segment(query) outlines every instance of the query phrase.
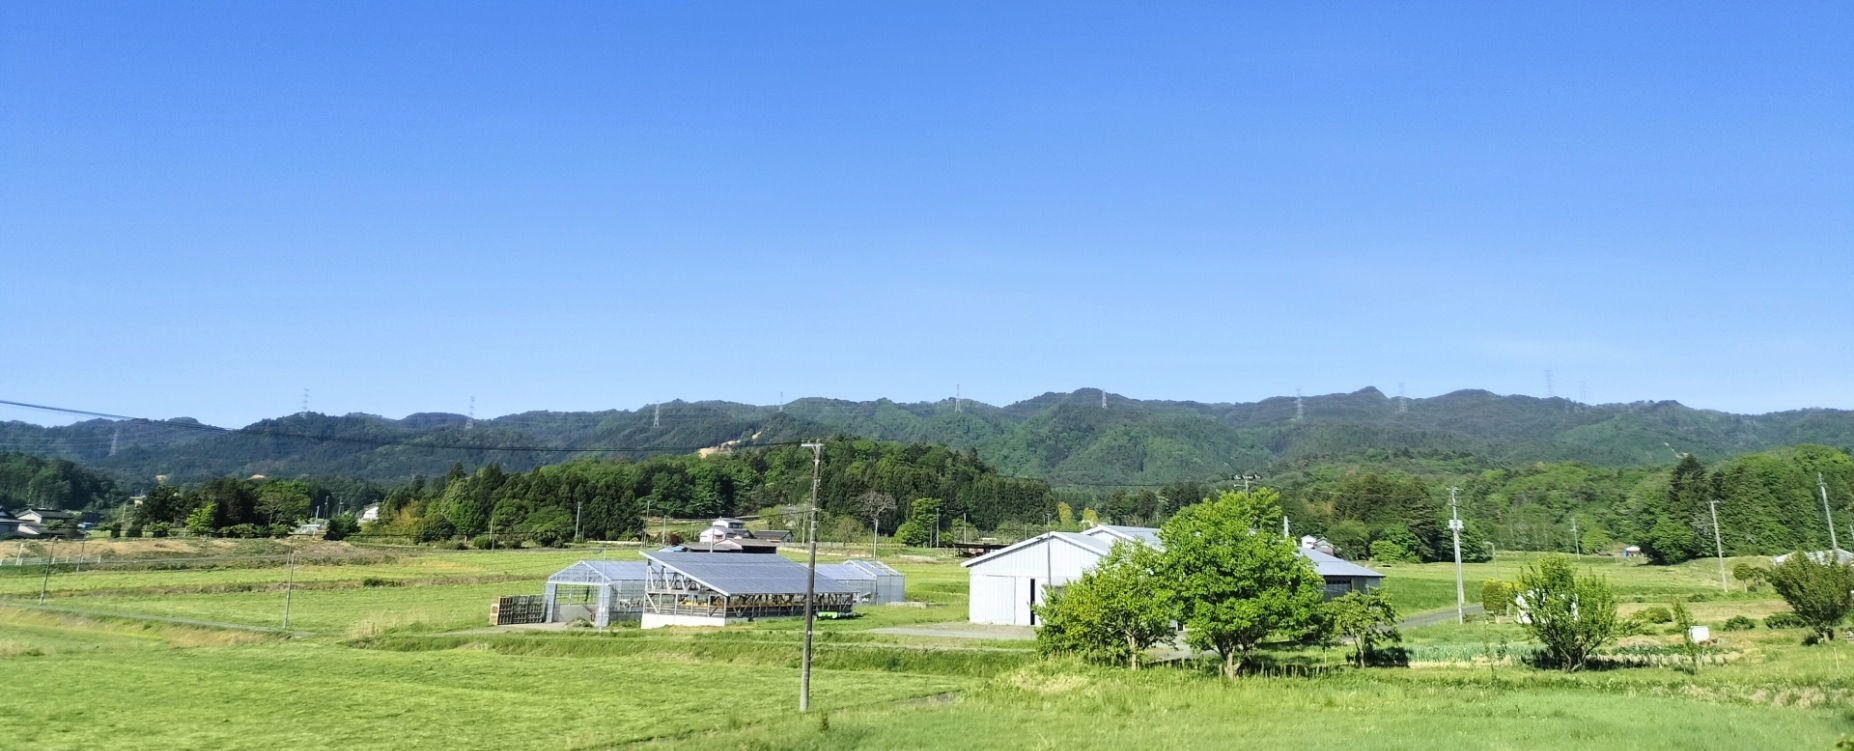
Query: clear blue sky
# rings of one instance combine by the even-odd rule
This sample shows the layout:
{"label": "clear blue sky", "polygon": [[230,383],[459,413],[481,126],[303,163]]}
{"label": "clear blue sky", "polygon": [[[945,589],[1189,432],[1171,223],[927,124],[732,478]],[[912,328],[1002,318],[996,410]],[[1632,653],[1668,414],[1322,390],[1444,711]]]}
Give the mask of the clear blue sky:
{"label": "clear blue sky", "polygon": [[[1854,403],[1854,3],[1121,4],[676,3],[37,3],[0,6],[0,398],[234,425],[296,411],[305,387],[316,411],[476,411],[625,409],[672,398],[767,402],[803,396],[932,400],[954,393],[996,404],[1086,385],[1142,398],[1236,401],[1377,387],[1423,397],[1465,387],[1542,395],[1551,369],[1558,395],[1598,402],[1663,399],[1741,412]],[[58,416],[0,407],[0,418],[59,423]]]}

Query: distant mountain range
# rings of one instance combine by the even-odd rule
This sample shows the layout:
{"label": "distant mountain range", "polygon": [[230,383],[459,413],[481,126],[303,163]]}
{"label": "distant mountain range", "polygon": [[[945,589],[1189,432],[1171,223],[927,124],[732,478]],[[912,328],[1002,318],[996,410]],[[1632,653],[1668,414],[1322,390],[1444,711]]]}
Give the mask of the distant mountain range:
{"label": "distant mountain range", "polygon": [[1799,443],[1854,447],[1854,411],[1818,409],[1747,416],[1695,409],[1670,401],[1598,405],[1467,390],[1424,399],[1398,399],[1367,387],[1357,392],[1244,403],[1212,403],[1136,400],[1092,389],[1044,395],[1001,407],[966,400],[910,403],[801,399],[781,408],[722,402],[671,402],[634,411],[533,412],[475,421],[456,414],[422,413],[395,420],[361,413],[338,416],[304,413],[262,421],[235,433],[212,432],[185,418],[166,422],[93,420],[50,428],[19,422],[0,423],[0,449],[74,461],[114,474],[134,485],[164,474],[179,482],[217,475],[339,476],[386,481],[441,474],[456,461],[471,467],[492,461],[517,470],[574,457],[693,452],[699,448],[787,441],[837,434],[974,449],[1006,475],[1043,478],[1059,485],[1151,484],[1216,478],[1309,459],[1351,457],[1382,451],[1474,456],[1499,465],[1568,460],[1615,467],[1670,464],[1678,450],[1711,459]]}

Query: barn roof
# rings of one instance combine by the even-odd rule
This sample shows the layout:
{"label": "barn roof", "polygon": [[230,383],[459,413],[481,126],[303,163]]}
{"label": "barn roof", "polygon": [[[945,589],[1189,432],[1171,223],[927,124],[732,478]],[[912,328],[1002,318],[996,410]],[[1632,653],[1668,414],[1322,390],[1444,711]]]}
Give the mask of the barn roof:
{"label": "barn roof", "polygon": [[[776,555],[722,555],[695,553],[654,551],[643,553],[644,557],[657,564],[680,573],[723,595],[774,594],[804,594],[808,571],[806,566]],[[854,592],[827,576],[818,576],[812,589],[817,593],[850,593]]]}
{"label": "barn roof", "polygon": [[1382,578],[1382,574],[1359,565],[1315,549],[1307,548],[1298,548],[1299,553],[1313,561],[1317,573],[1323,577],[1369,577]]}
{"label": "barn roof", "polygon": [[1162,547],[1158,535],[1158,529],[1154,528],[1102,524],[1091,528],[1083,533],[1091,536],[1098,537],[1108,535],[1125,540],[1144,543],[1156,548]]}
{"label": "barn roof", "polygon": [[1061,532],[1047,532],[1035,537],[1029,538],[1012,545],[963,562],[962,566],[967,567],[1012,554],[1017,551],[1051,541],[1069,544],[1100,556],[1105,556],[1111,552],[1112,541],[1077,533]]}

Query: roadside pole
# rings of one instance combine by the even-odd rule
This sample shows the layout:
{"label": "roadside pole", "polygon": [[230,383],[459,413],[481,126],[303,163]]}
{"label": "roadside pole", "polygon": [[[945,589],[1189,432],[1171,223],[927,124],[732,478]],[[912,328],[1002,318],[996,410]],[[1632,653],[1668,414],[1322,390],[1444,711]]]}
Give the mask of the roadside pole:
{"label": "roadside pole", "polygon": [[1460,546],[1460,533],[1464,525],[1458,516],[1457,487],[1450,487],[1451,519],[1449,525],[1453,539],[1455,566],[1456,570],[1457,608],[1458,623],[1465,623],[1465,590],[1463,582],[1462,561]]}
{"label": "roadside pole", "polygon": [[802,653],[800,698],[799,709],[801,713],[809,712],[811,669],[815,612],[815,592],[818,512],[817,501],[821,472],[821,455],[822,443],[804,443],[804,447],[814,450],[814,475],[811,492],[809,530],[809,556],[805,605],[805,628]]}
{"label": "roadside pole", "polygon": [[291,546],[288,556],[288,576],[286,584],[286,595],[283,612],[282,624],[282,628],[288,629],[291,603],[291,599],[293,592],[294,554],[294,550]]}

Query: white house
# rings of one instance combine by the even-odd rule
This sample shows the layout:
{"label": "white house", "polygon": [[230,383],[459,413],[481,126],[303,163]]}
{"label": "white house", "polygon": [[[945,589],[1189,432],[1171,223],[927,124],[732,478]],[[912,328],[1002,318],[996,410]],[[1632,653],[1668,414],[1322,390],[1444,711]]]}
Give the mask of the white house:
{"label": "white house", "polygon": [[[1098,525],[1082,533],[1049,532],[962,563],[969,571],[969,620],[978,623],[1037,626],[1032,606],[1041,603],[1045,587],[1059,587],[1073,581],[1109,554],[1114,543],[1121,540],[1160,547],[1156,528]],[[1299,552],[1313,561],[1316,571],[1325,581],[1326,597],[1336,597],[1353,590],[1364,590],[1382,585],[1382,574],[1315,549],[1301,546]]]}

